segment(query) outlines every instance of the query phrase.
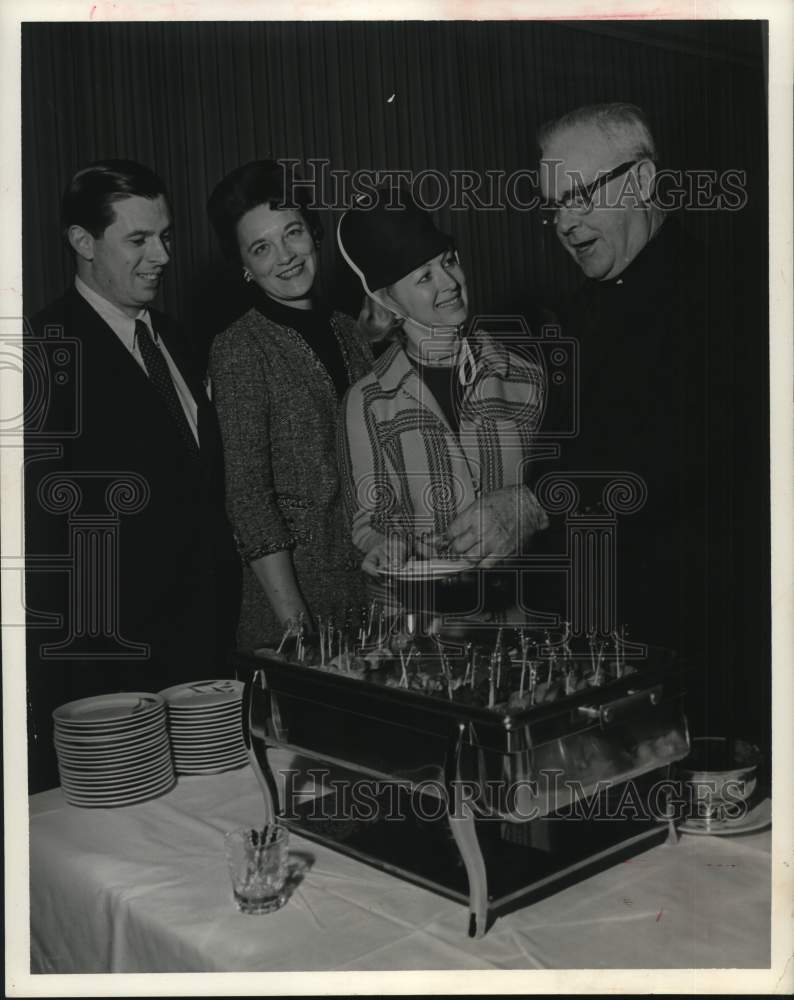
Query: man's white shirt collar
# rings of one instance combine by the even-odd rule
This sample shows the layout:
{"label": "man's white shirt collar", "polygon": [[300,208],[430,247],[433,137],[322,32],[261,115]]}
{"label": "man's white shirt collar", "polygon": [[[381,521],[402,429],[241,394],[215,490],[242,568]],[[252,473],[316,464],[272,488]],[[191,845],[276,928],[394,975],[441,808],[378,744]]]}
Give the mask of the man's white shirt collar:
{"label": "man's white shirt collar", "polygon": [[[145,323],[163,355],[175,385],[176,391],[195,437],[198,443],[198,432],[197,428],[198,416],[197,404],[178,367],[171,357],[164,342],[158,340],[157,334],[153,329],[149,312],[144,308],[132,319],[112,303],[93,290],[77,276],[75,276],[75,289],[108,325],[116,335],[135,361],[145,373],[149,374],[137,343],[135,328],[136,321],[140,320]],[[206,394],[211,398],[208,385]]]}
{"label": "man's white shirt collar", "polygon": [[147,326],[156,341],[157,335],[153,329],[150,316],[147,309],[142,308],[136,317],[131,318],[111,302],[89,287],[79,276],[75,276],[75,287],[77,291],[112,329],[131,353],[135,353],[135,325],[137,320],[142,320]]}

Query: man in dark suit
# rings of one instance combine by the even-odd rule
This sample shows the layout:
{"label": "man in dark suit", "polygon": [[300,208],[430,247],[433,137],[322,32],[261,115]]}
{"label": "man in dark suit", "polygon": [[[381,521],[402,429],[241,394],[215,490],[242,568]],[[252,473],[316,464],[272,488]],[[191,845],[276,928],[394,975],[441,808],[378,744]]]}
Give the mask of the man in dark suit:
{"label": "man in dark suit", "polygon": [[[627,624],[631,639],[675,648],[692,667],[690,714],[697,735],[746,734],[761,742],[768,738],[768,453],[764,443],[766,411],[762,382],[744,381],[739,392],[727,377],[746,331],[763,324],[764,283],[747,262],[733,281],[723,260],[690,238],[674,214],[663,211],[657,184],[657,148],[644,111],[629,103],[581,107],[544,126],[538,134],[545,219],[585,277],[580,289],[557,306],[564,333],[577,337],[580,347],[579,430],[576,440],[564,442],[557,469],[575,480],[580,494],[579,509],[597,510],[604,501],[604,478],[627,478],[639,487],[634,511],[617,516],[614,576],[617,621]],[[736,523],[752,523],[757,546],[749,558],[736,538]],[[756,312],[747,316],[745,299]]]}
{"label": "man in dark suit", "polygon": [[175,683],[227,674],[224,652],[232,644],[238,571],[233,542],[223,507],[222,454],[216,418],[206,388],[192,364],[190,344],[173,321],[151,308],[170,260],[172,224],[163,181],[147,168],[131,161],[102,161],[77,172],[63,196],[63,233],[75,257],[75,285],[35,317],[26,344],[26,532],[31,786],[40,788],[55,783],[51,710],[67,700],[120,690],[157,691]]}

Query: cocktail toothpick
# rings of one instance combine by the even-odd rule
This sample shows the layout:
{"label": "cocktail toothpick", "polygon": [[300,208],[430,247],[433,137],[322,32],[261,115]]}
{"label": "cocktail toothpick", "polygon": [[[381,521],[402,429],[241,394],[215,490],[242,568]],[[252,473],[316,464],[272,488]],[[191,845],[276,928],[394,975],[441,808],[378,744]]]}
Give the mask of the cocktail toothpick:
{"label": "cocktail toothpick", "polygon": [[535,692],[537,681],[537,660],[531,660],[529,666],[529,692],[530,706],[533,706],[535,702]]}
{"label": "cocktail toothpick", "polygon": [[318,615],[316,616],[319,642],[320,662],[320,666],[325,666],[324,648],[324,644],[323,621],[322,616]]}
{"label": "cocktail toothpick", "polygon": [[282,638],[276,651],[277,653],[281,653],[284,645],[292,630],[293,626],[292,620],[290,618],[287,622]]}
{"label": "cocktail toothpick", "polygon": [[449,681],[451,678],[451,671],[441,638],[437,635],[433,635],[433,639],[437,647],[443,676]]}
{"label": "cocktail toothpick", "polygon": [[465,670],[462,682],[465,685],[469,680],[472,667],[472,662],[471,655],[473,647],[473,643],[469,641],[465,646],[465,651],[466,663]]}
{"label": "cocktail toothpick", "polygon": [[597,656],[597,661],[595,673],[595,683],[596,685],[600,684],[601,672],[605,643],[600,641]]}
{"label": "cocktail toothpick", "polygon": [[571,628],[570,622],[566,621],[564,623],[564,632],[561,642],[564,658],[569,664],[572,658],[572,654],[570,646]]}
{"label": "cocktail toothpick", "polygon": [[519,629],[518,633],[522,657],[519,695],[523,696],[524,690],[529,644],[529,638],[524,629]]}
{"label": "cocktail toothpick", "polygon": [[547,684],[551,685],[553,679],[554,671],[556,664],[556,654],[552,651],[549,656],[549,664],[547,680]]}
{"label": "cocktail toothpick", "polygon": [[366,636],[367,640],[371,637],[376,605],[376,600],[373,600],[370,606],[366,630]]}

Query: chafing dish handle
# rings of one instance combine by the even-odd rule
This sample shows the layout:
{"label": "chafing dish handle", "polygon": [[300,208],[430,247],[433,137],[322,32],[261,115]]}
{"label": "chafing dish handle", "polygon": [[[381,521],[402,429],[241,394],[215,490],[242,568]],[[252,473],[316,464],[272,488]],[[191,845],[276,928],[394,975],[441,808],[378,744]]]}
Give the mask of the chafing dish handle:
{"label": "chafing dish handle", "polygon": [[602,726],[610,724],[631,713],[640,705],[647,704],[655,706],[662,702],[663,685],[659,684],[651,688],[647,688],[640,691],[629,691],[626,696],[598,706],[584,705],[578,706],[578,711],[589,718],[599,720]]}
{"label": "chafing dish handle", "polygon": [[256,670],[244,685],[241,709],[242,713],[242,736],[247,749],[249,760],[263,796],[265,811],[265,825],[276,821],[281,815],[278,785],[267,760],[267,745],[266,741],[261,744],[261,761],[252,736],[251,714],[253,707],[254,686],[257,685],[262,689],[267,707],[266,715],[270,716],[272,709],[272,703],[264,671]]}
{"label": "chafing dish handle", "polygon": [[457,796],[457,789],[463,789],[460,761],[464,737],[464,724],[458,721],[456,730],[450,735],[445,764],[445,783],[447,798],[447,820],[467,874],[469,893],[469,916],[468,937],[483,938],[488,924],[488,898],[487,871],[478,838],[472,806],[463,795]]}

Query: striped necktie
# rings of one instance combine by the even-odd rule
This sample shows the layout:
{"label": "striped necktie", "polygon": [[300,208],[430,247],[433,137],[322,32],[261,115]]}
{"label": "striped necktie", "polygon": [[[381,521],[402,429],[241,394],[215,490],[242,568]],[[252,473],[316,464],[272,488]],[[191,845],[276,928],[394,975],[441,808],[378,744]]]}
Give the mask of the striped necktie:
{"label": "striped necktie", "polygon": [[135,332],[138,346],[151,382],[159,393],[169,413],[175,422],[182,438],[190,453],[194,455],[198,454],[198,444],[189,424],[177,392],[165,358],[154,342],[148,326],[141,320],[135,320]]}

